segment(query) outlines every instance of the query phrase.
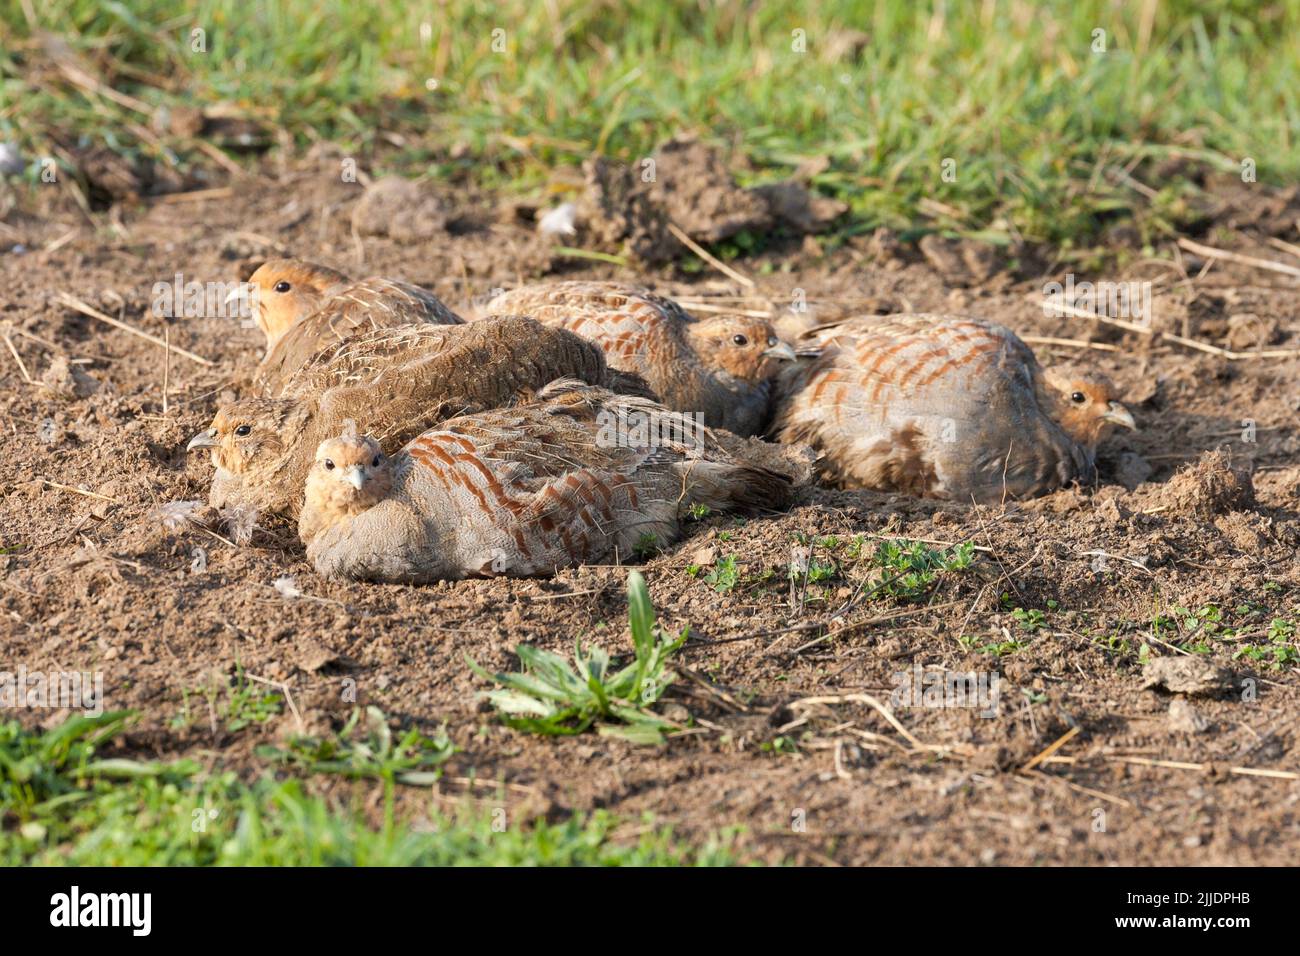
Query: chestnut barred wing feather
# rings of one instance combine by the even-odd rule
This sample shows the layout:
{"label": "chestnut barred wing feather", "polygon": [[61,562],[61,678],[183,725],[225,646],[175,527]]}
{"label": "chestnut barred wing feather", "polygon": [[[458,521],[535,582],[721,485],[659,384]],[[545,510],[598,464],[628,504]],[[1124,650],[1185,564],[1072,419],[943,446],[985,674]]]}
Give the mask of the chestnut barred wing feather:
{"label": "chestnut barred wing feather", "polygon": [[730,457],[709,434],[699,443],[670,444],[610,441],[599,432],[604,422],[632,411],[676,415],[643,399],[620,395],[575,379],[565,379],[540,390],[532,400],[510,407],[455,417],[411,440],[394,461],[399,484],[391,499],[350,520],[350,524],[322,531],[308,542],[308,553],[320,573],[349,576],[378,575],[382,580],[415,581],[489,574],[545,574],[560,568],[621,556],[630,559],[646,535],[664,546],[680,535],[682,515],[696,502],[720,511],[776,508],[791,500],[790,478]]}

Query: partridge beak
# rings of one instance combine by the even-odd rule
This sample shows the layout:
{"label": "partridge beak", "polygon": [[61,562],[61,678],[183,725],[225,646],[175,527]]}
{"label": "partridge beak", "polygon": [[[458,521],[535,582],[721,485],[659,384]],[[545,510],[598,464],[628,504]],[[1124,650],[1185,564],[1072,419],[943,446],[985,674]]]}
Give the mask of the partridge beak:
{"label": "partridge beak", "polygon": [[[246,318],[252,318],[260,322],[260,311],[256,287],[249,283],[245,282],[237,285],[226,297],[224,301],[225,305],[229,306],[233,303],[238,303],[238,307],[233,313],[233,317]],[[227,309],[227,315],[232,315],[231,309]]]}
{"label": "partridge beak", "polygon": [[186,452],[191,452],[197,450],[218,447],[219,443],[217,439],[216,427],[213,427],[197,434],[191,438],[186,447]]}
{"label": "partridge beak", "polygon": [[1134,431],[1138,430],[1135,420],[1130,412],[1121,404],[1117,402],[1111,402],[1106,413],[1101,416],[1102,420]]}
{"label": "partridge beak", "polygon": [[792,361],[796,360],[797,356],[793,348],[787,343],[779,340],[776,345],[765,350],[761,355],[780,360]]}
{"label": "partridge beak", "polygon": [[362,489],[365,480],[359,465],[352,465],[345,468],[342,475],[342,479],[359,491]]}

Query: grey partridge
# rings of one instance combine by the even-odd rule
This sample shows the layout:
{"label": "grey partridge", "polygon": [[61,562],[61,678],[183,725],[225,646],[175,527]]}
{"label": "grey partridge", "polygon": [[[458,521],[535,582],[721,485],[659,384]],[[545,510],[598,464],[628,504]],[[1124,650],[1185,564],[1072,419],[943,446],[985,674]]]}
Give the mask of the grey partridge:
{"label": "grey partridge", "polygon": [[[298,532],[317,571],[325,577],[407,583],[490,575],[544,575],[566,567],[634,554],[649,542],[665,546],[679,537],[682,517],[693,504],[721,511],[782,507],[792,494],[789,477],[733,460],[692,417],[667,410],[653,402],[566,380],[552,383],[527,404],[452,419],[416,438],[391,458],[372,437],[349,433],[321,442],[307,480]],[[624,427],[631,419],[656,422],[650,438]]]}
{"label": "grey partridge", "polygon": [[322,349],[360,332],[416,323],[459,325],[463,320],[431,293],[407,283],[381,277],[353,280],[330,268],[303,260],[277,259],[264,262],[247,281],[254,290],[254,320],[267,337],[267,351],[255,374],[254,387],[259,394],[278,395],[286,379]]}
{"label": "grey partridge", "polygon": [[298,515],[305,476],[320,442],[339,433],[345,421],[352,420],[392,450],[442,420],[466,411],[492,408],[531,394],[557,378],[572,377],[594,384],[636,389],[628,375],[609,371],[598,347],[565,330],[549,328],[523,316],[497,316],[464,326],[420,325],[374,330],[343,341],[300,370],[281,397],[243,399],[220,408],[209,428],[191,438],[188,450],[209,449],[216,471],[208,499],[214,507]]}
{"label": "grey partridge", "polygon": [[707,426],[724,428],[744,436],[760,432],[769,416],[774,379],[787,362],[795,360],[794,350],[762,319],[731,315],[699,321],[673,301],[638,288],[611,283],[573,281],[523,287],[500,294],[489,303],[486,310],[530,315],[546,324],[568,329],[601,345],[611,367],[641,374],[666,407],[679,411],[701,413]]}
{"label": "grey partridge", "polygon": [[845,487],[900,491],[917,496],[981,502],[1041,495],[1073,482],[1090,483],[1095,479],[1095,445],[1114,427],[1136,428],[1132,414],[1114,399],[1113,387],[1102,375],[1043,369],[1028,346],[1006,327],[982,320],[940,315],[903,315],[888,317],[862,317],[807,332],[803,338],[816,354],[784,377],[772,432],[782,441],[808,442],[818,451],[821,474]]}

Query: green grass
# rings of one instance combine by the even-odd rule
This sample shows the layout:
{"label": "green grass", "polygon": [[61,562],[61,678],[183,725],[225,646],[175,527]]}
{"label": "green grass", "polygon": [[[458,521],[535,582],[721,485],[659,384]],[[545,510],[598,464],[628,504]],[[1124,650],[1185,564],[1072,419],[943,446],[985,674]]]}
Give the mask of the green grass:
{"label": "green grass", "polygon": [[[538,3],[370,5],[328,0],[298,0],[252,5],[232,0],[53,0],[32,4],[37,23],[27,23],[20,0],[0,0],[0,136],[15,136],[33,157],[47,154],[52,130],[182,165],[201,156],[190,141],[147,134],[149,115],[63,80],[33,35],[45,29],[65,38],[89,74],[152,109],[160,105],[219,103],[287,130],[299,144],[327,138],[377,165],[524,189],[542,186],[556,166],[574,166],[595,152],[631,162],[684,129],[739,148],[751,165],[744,180],[776,179],[810,156],[830,158],[814,184],[852,203],[848,232],[886,223],[963,232],[1004,242],[1014,235],[1078,244],[1114,217],[1134,216],[1148,238],[1189,216],[1190,183],[1156,177],[1150,163],[1173,156],[1233,174],[1249,156],[1262,182],[1285,183],[1300,175],[1300,4],[1246,0],[1174,0],[1157,4],[1148,30],[1144,24],[1145,1],[1065,0],[930,4],[907,0],[681,4],[662,1],[624,7],[582,0]],[[1145,196],[1111,171],[1129,167],[1156,195]],[[205,29],[206,53],[191,52],[191,31]],[[1097,29],[1106,30],[1104,54],[1092,49]],[[942,176],[945,158],[955,162],[953,182]]]}
{"label": "green grass", "polygon": [[633,549],[634,553],[638,560],[648,560],[659,553],[660,549],[658,536],[653,533],[643,533],[639,538]]}
{"label": "green grass", "polygon": [[1016,639],[980,643],[979,637],[971,635],[962,635],[959,639],[959,643],[965,648],[988,656],[999,657],[1008,656],[1026,648],[1028,644],[1024,641]]}
{"label": "green grass", "polygon": [[1044,611],[1036,609],[1027,609],[1017,606],[1012,612],[1012,618],[1021,630],[1032,634],[1043,628],[1046,622],[1046,615]]}
{"label": "green grass", "polygon": [[1234,659],[1245,659],[1277,671],[1300,665],[1300,649],[1295,642],[1295,625],[1281,619],[1274,619],[1269,626],[1265,642],[1245,644],[1234,653]]}
{"label": "green grass", "polygon": [[573,665],[559,655],[523,644],[515,650],[524,666],[524,672],[490,674],[469,658],[471,669],[500,687],[485,694],[510,727],[549,736],[576,735],[594,726],[602,735],[619,737],[637,743],[664,744],[663,733],[676,726],[650,710],[676,678],[666,664],[689,636],[685,629],[674,638],[658,632],[648,590],[641,573],[633,571],[628,578],[629,619],[634,651],[632,662],[614,671],[607,651],[592,644],[585,649],[576,640]]}
{"label": "green grass", "polygon": [[[311,794],[303,780],[265,774],[248,784],[231,772],[208,771],[189,758],[168,763],[101,758],[97,752],[129,723],[129,714],[113,713],[96,718],[76,717],[45,733],[24,729],[16,720],[0,724],[0,865],[232,865],[723,865],[736,862],[734,830],[703,838],[691,847],[669,829],[647,820],[621,835],[619,819],[604,812],[573,816],[560,823],[511,820],[504,808],[447,814],[435,809],[400,820],[387,816],[380,826],[371,825],[362,809],[365,793],[354,789],[350,805]],[[362,767],[375,762],[359,756]]]}
{"label": "green grass", "polygon": [[242,668],[238,666],[234,681],[227,688],[227,704],[225,710],[226,729],[233,734],[252,724],[264,724],[280,714],[283,706],[283,697],[278,693],[268,690],[267,686],[251,681],[245,675]]}

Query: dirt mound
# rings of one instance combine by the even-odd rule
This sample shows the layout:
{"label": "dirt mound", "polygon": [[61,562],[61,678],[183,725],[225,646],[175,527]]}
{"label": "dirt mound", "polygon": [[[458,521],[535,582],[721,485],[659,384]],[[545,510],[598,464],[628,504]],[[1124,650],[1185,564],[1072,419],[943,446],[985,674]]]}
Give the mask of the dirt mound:
{"label": "dirt mound", "polygon": [[631,166],[622,166],[597,157],[584,165],[587,193],[577,215],[592,240],[605,247],[619,250],[649,265],[669,262],[682,252],[682,245],[668,227],[672,224],[696,242],[715,243],[744,233],[763,234],[780,228],[794,235],[822,231],[848,208],[841,202],[814,194],[798,178],[752,188],[741,188],[729,172],[721,152],[690,137],[679,137],[662,144],[651,157]]}
{"label": "dirt mound", "polygon": [[653,200],[662,207],[670,220],[690,236],[700,242],[716,242],[744,232],[761,232],[772,228],[773,219],[768,203],[760,196],[737,185],[719,152],[693,139],[676,138],[660,146],[652,157],[654,165],[650,192]]}
{"label": "dirt mound", "polygon": [[1201,696],[1215,696],[1233,690],[1233,674],[1211,662],[1195,656],[1153,658],[1144,667],[1142,689],[1158,688],[1173,693]]}
{"label": "dirt mound", "polygon": [[1207,518],[1254,507],[1256,499],[1251,473],[1248,468],[1234,467],[1231,454],[1223,450],[1204,452],[1199,459],[1176,473],[1161,490],[1161,503],[1174,513],[1191,517]]}
{"label": "dirt mound", "polygon": [[583,164],[588,194],[579,208],[578,219],[590,243],[603,248],[617,250],[641,262],[658,264],[672,261],[682,246],[667,230],[667,212],[651,198],[649,184],[642,181],[633,169],[596,157]]}

